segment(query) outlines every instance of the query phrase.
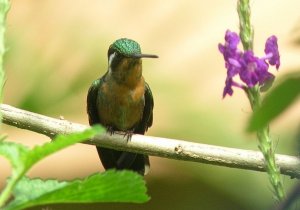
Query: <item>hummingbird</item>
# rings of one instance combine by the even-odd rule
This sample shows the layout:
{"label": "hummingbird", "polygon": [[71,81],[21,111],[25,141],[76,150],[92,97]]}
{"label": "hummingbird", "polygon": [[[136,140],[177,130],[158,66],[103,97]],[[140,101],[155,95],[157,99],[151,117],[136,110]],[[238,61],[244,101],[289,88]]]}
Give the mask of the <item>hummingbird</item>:
{"label": "hummingbird", "polygon": [[[158,58],[158,55],[146,54],[142,54],[140,46],[136,41],[122,37],[111,44],[108,50],[108,66],[107,71],[104,75],[93,82],[89,89],[87,97],[87,111],[90,125],[99,124],[105,127],[110,134],[117,132],[123,132],[129,141],[133,134],[144,134],[148,128],[152,126],[154,101],[149,85],[145,81],[142,75],[142,58]],[[149,157],[146,155],[114,150],[97,146],[97,151],[100,159],[105,169],[109,169],[114,168],[118,170],[126,169],[135,171],[143,176],[149,171],[150,167]]]}

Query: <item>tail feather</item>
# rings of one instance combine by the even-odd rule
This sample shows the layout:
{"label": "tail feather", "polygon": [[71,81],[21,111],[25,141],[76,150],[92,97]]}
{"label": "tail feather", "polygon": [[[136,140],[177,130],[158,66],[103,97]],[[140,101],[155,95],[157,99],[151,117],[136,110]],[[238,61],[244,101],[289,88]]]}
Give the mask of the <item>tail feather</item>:
{"label": "tail feather", "polygon": [[116,150],[99,147],[97,147],[97,151],[101,161],[105,169],[109,169],[114,168],[118,170],[127,169],[135,171],[140,174],[142,175],[146,175],[149,171],[150,167],[149,158],[147,155],[138,154],[129,152],[116,151]]}

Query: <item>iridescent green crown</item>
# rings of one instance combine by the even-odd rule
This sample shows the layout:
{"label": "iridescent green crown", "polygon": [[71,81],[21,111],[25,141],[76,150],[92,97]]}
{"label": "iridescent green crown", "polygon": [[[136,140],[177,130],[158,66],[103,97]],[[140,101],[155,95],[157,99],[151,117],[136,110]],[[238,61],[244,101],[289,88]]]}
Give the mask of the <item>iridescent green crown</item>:
{"label": "iridescent green crown", "polygon": [[135,41],[130,39],[124,38],[122,38],[117,40],[109,47],[113,49],[114,49],[121,54],[125,56],[128,56],[136,54],[141,54],[141,50],[140,45]]}

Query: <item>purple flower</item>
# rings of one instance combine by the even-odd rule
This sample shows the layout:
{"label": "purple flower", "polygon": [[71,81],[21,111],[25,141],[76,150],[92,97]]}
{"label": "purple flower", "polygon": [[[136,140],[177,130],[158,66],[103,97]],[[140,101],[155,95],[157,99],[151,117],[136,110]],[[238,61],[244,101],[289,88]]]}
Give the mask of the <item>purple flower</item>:
{"label": "purple flower", "polygon": [[276,69],[278,69],[280,65],[280,57],[278,49],[277,41],[277,37],[273,35],[274,36],[269,37],[266,42],[265,46],[265,50],[264,51],[268,57],[269,58],[267,58],[270,64],[271,65],[275,65],[276,67]]}
{"label": "purple flower", "polygon": [[218,45],[219,51],[223,54],[224,58],[225,61],[227,62],[229,58],[233,58],[233,57],[237,56],[237,47],[240,41],[240,40],[239,36],[235,33],[228,30],[227,29],[225,36],[225,45],[220,44]]}
{"label": "purple flower", "polygon": [[[233,93],[232,85],[233,86],[241,88],[247,87],[251,88],[258,84],[262,87],[269,81],[274,79],[274,76],[268,72],[269,65],[275,65],[278,70],[280,63],[280,58],[278,50],[277,39],[275,36],[272,36],[266,40],[265,51],[266,55],[261,58],[255,56],[253,51],[249,50],[244,52],[240,51],[237,47],[240,41],[239,36],[234,32],[227,30],[225,36],[225,45],[219,44],[218,46],[219,50],[223,55],[225,62],[225,66],[227,70],[227,77],[225,83],[225,87],[223,93],[223,99],[227,94],[231,96]],[[237,83],[232,78],[238,74],[240,78],[244,84]]]}
{"label": "purple flower", "polygon": [[233,93],[233,91],[232,86],[239,87],[239,88],[243,88],[243,86],[238,83],[235,82],[235,80],[234,82],[232,78],[228,77],[227,76],[225,83],[225,85],[223,93],[223,99],[226,95],[227,94],[231,96]]}
{"label": "purple flower", "polygon": [[226,81],[225,82],[225,86],[223,92],[223,99],[226,95],[227,94],[231,96],[233,93],[233,88],[232,90],[233,83],[232,85],[233,81],[232,78],[227,77]]}

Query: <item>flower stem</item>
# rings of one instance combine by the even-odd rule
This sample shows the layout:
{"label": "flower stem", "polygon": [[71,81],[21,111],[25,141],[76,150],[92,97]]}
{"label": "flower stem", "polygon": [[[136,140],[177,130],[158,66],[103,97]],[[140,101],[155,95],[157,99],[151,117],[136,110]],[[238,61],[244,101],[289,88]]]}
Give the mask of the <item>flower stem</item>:
{"label": "flower stem", "polygon": [[273,186],[274,192],[275,197],[277,201],[282,201],[285,197],[285,193],[282,182],[279,169],[275,163],[275,159],[273,143],[269,136],[269,131],[268,127],[266,127],[256,133],[259,141],[259,147],[264,156],[266,163],[266,169],[269,175],[269,179],[272,186]]}
{"label": "flower stem", "polygon": [[[267,126],[257,131],[257,136],[259,143],[259,148],[262,153],[264,157],[266,166],[266,170],[269,176],[269,180],[274,190],[274,194],[275,198],[279,201],[283,200],[285,196],[285,192],[283,186],[280,174],[280,170],[278,166],[276,165],[275,160],[275,155],[273,143],[269,135],[269,126]],[[259,86],[256,86],[248,89],[247,92],[248,97],[253,111],[254,111],[259,108],[261,102],[260,95]]]}
{"label": "flower stem", "polygon": [[239,17],[240,36],[243,46],[244,50],[252,50],[253,48],[253,43],[254,31],[250,21],[251,13],[249,2],[249,0],[238,0],[237,6],[237,10]]}
{"label": "flower stem", "polygon": [[[266,167],[267,172],[269,176],[269,180],[274,190],[274,195],[278,201],[282,200],[286,196],[284,191],[279,169],[275,162],[275,154],[272,141],[269,135],[269,125],[256,132],[259,143],[259,148],[264,156]],[[243,46],[244,50],[253,50],[253,43],[254,31],[250,21],[251,10],[250,9],[249,0],[238,0],[237,7],[240,22],[239,27],[240,25],[240,36]],[[252,88],[246,88],[244,89],[247,94],[249,100],[253,111],[254,111],[259,107],[261,102],[260,95],[260,88],[258,85]]]}

